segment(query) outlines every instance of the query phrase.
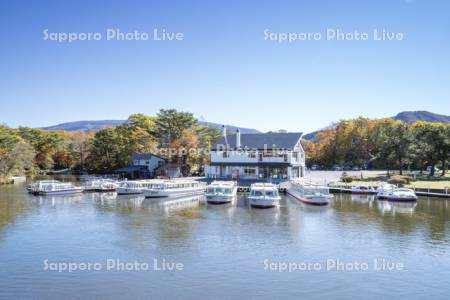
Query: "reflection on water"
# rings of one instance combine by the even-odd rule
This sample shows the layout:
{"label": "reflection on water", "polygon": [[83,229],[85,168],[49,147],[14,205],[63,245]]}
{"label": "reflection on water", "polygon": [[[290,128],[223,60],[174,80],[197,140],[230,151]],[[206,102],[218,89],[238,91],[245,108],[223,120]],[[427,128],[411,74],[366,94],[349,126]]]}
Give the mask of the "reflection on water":
{"label": "reflection on water", "polygon": [[205,197],[197,195],[198,196],[192,196],[181,198],[149,198],[144,201],[144,204],[147,209],[154,209],[163,210],[166,214],[170,214],[171,212],[178,211],[186,210],[198,207],[201,201],[205,201]]}
{"label": "reflection on water", "polygon": [[351,194],[351,200],[357,202],[367,202],[374,201],[376,199],[376,195],[365,195]]}
{"label": "reflection on water", "polygon": [[416,205],[417,207],[417,202],[403,202],[405,203],[400,202],[382,201],[378,201],[378,207],[380,210],[382,214],[390,214],[394,215],[397,213],[410,214],[411,216],[414,212]]}
{"label": "reflection on water", "polygon": [[[128,297],[139,298],[205,298],[282,298],[298,299],[314,296],[318,298],[346,298],[370,291],[372,296],[404,298],[449,298],[450,292],[437,289],[450,275],[449,236],[450,202],[442,199],[420,198],[417,203],[401,203],[376,200],[373,195],[337,194],[329,206],[311,206],[284,195],[279,207],[267,209],[250,208],[245,195],[239,195],[234,204],[209,205],[202,196],[173,199],[146,199],[140,195],[119,196],[115,193],[92,193],[69,196],[33,196],[26,193],[23,186],[0,186],[0,298],[50,298],[74,296],[86,297],[119,298],[126,289]],[[156,257],[181,262],[187,267],[182,273],[146,272],[106,272],[61,274],[42,271],[42,260],[47,259],[59,261],[95,261],[106,257],[150,261]],[[264,271],[264,259],[292,262],[312,262],[335,258],[346,260],[370,261],[380,257],[403,262],[409,269],[403,273],[369,271],[365,273],[327,272],[273,273]],[[52,288],[45,288],[50,281]],[[253,288],[258,281],[258,290]],[[390,289],[379,289],[388,285]]]}
{"label": "reflection on water", "polygon": [[82,201],[86,200],[86,199],[83,195],[79,194],[75,194],[73,195],[44,195],[34,196],[33,199],[33,203],[37,206],[54,206],[52,207],[60,206],[64,206],[74,204],[76,204]]}

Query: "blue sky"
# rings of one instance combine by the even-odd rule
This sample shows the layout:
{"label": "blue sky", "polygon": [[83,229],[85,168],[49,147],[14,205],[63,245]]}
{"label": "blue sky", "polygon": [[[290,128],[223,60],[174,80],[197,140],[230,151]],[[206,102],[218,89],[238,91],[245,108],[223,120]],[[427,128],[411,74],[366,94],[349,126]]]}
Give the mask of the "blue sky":
{"label": "blue sky", "polygon": [[[135,111],[153,115],[161,108],[174,108],[190,112],[209,121],[267,130],[283,129],[309,132],[339,119],[359,116],[378,117],[391,116],[402,110],[425,110],[450,115],[450,1],[418,0],[328,1],[207,1],[95,1],[18,1],[2,1],[0,5],[0,32],[2,39],[0,46],[0,122],[13,126],[44,126],[76,120],[123,119]],[[61,43],[43,40],[43,29],[53,32],[99,32],[103,34],[107,28],[118,28],[122,31],[152,32],[154,28],[184,33],[184,41],[80,41]],[[373,28],[404,33],[402,41],[307,41],[284,43],[264,40],[264,29],[274,32],[324,32],[329,28],[349,32],[355,31],[372,33]]]}

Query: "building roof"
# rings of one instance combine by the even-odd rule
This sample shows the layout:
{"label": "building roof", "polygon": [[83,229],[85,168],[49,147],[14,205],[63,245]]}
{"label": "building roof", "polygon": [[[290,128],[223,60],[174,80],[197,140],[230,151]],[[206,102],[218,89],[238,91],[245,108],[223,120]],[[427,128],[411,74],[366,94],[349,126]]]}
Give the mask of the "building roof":
{"label": "building roof", "polygon": [[135,160],[148,160],[154,157],[164,160],[164,159],[156,155],[149,153],[133,153],[132,155],[132,159]]}
{"label": "building roof", "polygon": [[[247,134],[241,134],[241,148],[254,149],[293,149],[300,139],[303,134],[299,132],[294,133],[269,133]],[[222,138],[217,144],[213,146],[213,151],[221,148],[228,147],[232,149],[236,148],[236,135],[234,134]]]}

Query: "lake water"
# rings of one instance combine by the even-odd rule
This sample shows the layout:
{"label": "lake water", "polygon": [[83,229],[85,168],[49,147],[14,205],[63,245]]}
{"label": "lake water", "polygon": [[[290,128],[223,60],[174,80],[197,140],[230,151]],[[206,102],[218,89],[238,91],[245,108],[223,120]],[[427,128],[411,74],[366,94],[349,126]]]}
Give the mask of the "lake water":
{"label": "lake water", "polygon": [[[363,196],[337,195],[330,207],[313,207],[304,205],[285,195],[279,208],[261,210],[249,208],[244,196],[239,198],[237,205],[207,205],[201,197],[173,200],[145,200],[141,197],[117,196],[113,193],[93,193],[76,196],[29,196],[21,185],[0,186],[0,298],[31,298],[35,299],[86,298],[219,299],[347,299],[351,297],[369,299],[393,297],[397,299],[450,299],[450,202],[442,199],[420,198],[416,204],[406,205],[377,201]],[[89,265],[92,270],[79,270]],[[69,265],[77,270],[68,271]]]}

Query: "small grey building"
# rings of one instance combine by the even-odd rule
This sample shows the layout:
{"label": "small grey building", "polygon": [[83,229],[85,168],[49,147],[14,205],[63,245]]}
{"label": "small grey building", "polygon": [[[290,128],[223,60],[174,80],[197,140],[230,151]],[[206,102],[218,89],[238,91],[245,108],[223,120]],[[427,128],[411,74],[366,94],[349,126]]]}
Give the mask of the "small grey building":
{"label": "small grey building", "polygon": [[128,166],[115,170],[115,173],[120,175],[121,177],[125,177],[131,179],[143,179],[152,178],[156,176],[159,169],[160,169],[167,163],[164,159],[158,156],[148,153],[136,153],[132,155],[132,164]]}
{"label": "small grey building", "polygon": [[165,165],[166,161],[162,158],[158,156],[148,153],[136,153],[132,155],[132,165],[135,166],[146,166],[151,177],[155,176],[155,171],[160,167],[164,165]]}

